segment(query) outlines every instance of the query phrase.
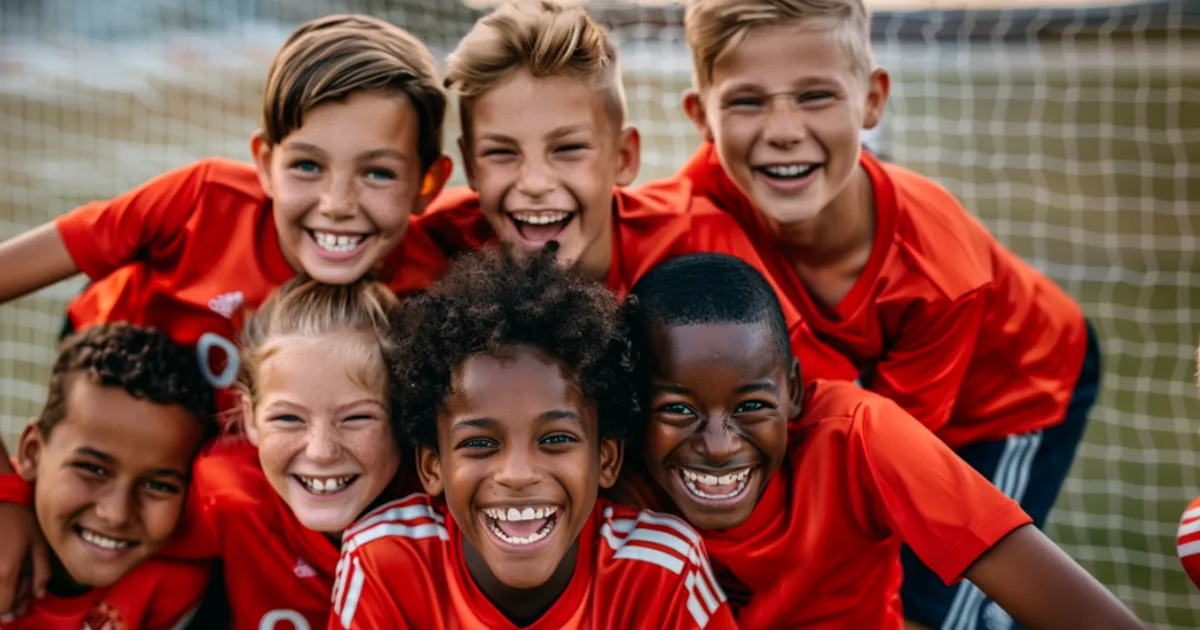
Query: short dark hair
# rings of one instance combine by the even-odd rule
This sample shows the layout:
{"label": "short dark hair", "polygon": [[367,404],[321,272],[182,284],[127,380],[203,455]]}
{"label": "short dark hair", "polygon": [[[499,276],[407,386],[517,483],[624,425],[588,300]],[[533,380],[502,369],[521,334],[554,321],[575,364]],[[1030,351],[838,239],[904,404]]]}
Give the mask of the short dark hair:
{"label": "short dark hair", "polygon": [[392,416],[399,434],[419,446],[437,447],[437,419],[451,393],[454,373],[470,356],[491,354],[510,346],[534,347],[561,361],[575,378],[586,399],[595,405],[600,437],[627,438],[638,409],[632,381],[633,366],[628,338],[623,333],[618,299],[602,285],[555,262],[556,243],[552,243],[537,255],[524,260],[512,256],[511,248],[492,247],[462,256],[453,262],[444,277],[423,294],[410,298],[402,307],[394,325],[398,340],[392,363],[396,394]]}
{"label": "short dark hair", "polygon": [[628,315],[631,334],[640,353],[649,352],[649,334],[656,327],[698,324],[762,324],[771,338],[771,345],[781,359],[786,361],[791,359],[790,334],[783,310],[773,288],[758,270],[739,258],[717,253],[697,253],[670,259],[649,270],[631,289],[632,300]]}
{"label": "short dark hair", "polygon": [[158,330],[122,322],[113,322],[91,326],[69,336],[62,343],[50,377],[47,400],[37,420],[38,429],[46,437],[66,415],[69,384],[78,376],[96,385],[123,389],[132,397],[162,405],[178,405],[191,412],[204,426],[206,438],[215,435],[218,429],[213,386],[205,380],[195,351],[178,344]]}

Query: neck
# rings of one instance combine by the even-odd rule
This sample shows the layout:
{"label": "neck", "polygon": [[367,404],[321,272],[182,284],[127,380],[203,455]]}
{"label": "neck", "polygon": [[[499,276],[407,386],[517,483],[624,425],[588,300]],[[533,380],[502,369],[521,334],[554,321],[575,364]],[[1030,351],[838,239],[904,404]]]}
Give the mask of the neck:
{"label": "neck", "polygon": [[855,170],[845,188],[824,208],[810,219],[794,223],[784,224],[768,221],[766,226],[773,235],[777,246],[793,264],[809,267],[821,267],[837,263],[873,244],[875,228],[875,209],[872,185],[866,172],[860,164]]}
{"label": "neck", "polygon": [[93,588],[77,582],[55,554],[51,551],[51,564],[52,572],[47,591],[56,596],[66,598],[80,596]]}
{"label": "neck", "polygon": [[509,587],[495,577],[482,557],[464,536],[462,540],[462,548],[468,571],[476,584],[484,594],[506,618],[519,627],[531,625],[543,616],[567,588],[574,573],[578,551],[578,540],[576,540],[546,583],[538,587],[527,589]]}

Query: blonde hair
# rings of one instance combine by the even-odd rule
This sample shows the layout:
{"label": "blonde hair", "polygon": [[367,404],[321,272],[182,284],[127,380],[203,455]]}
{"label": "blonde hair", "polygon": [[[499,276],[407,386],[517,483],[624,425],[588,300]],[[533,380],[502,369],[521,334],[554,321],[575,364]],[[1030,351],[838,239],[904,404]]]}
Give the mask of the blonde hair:
{"label": "blonde hair", "polygon": [[395,347],[389,318],[398,306],[397,297],[384,285],[366,278],[347,285],[328,285],[300,276],[282,285],[247,321],[242,333],[241,358],[237,383],[238,389],[253,405],[258,401],[257,378],[261,365],[276,352],[284,342],[294,343],[299,339],[314,340],[341,333],[368,333],[369,342],[361,343],[342,343],[339,350],[356,369],[350,376],[365,387],[390,392],[390,378],[386,360]]}
{"label": "blonde hair", "polygon": [[465,138],[469,139],[469,110],[474,100],[520,69],[524,69],[537,78],[564,76],[580,80],[597,89],[604,101],[605,110],[618,129],[624,126],[627,112],[619,65],[618,51],[607,30],[580,7],[566,7],[550,0],[518,0],[504,5],[477,21],[448,58],[445,87],[459,96],[460,117]]}
{"label": "blonde hair", "polygon": [[715,64],[743,41],[752,29],[767,26],[793,26],[807,30],[831,32],[849,58],[852,71],[866,79],[874,69],[870,35],[870,18],[862,0],[687,0],[684,18],[686,37],[692,52],[696,87],[703,89],[710,85]]}
{"label": "blonde hair", "polygon": [[370,16],[348,14],[323,17],[304,23],[288,37],[271,62],[263,95],[262,127],[266,144],[274,147],[301,126],[304,113],[325,102],[342,100],[358,92],[371,91],[398,92],[407,96],[418,116],[418,150],[423,169],[428,169],[442,154],[442,136],[447,100],[441,87],[435,59],[427,47],[408,32],[393,24]]}

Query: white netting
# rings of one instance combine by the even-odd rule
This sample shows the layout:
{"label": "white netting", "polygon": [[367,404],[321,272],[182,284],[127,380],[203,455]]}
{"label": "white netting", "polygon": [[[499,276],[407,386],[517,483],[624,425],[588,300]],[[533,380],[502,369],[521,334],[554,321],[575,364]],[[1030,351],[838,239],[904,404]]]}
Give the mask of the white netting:
{"label": "white netting", "polygon": [[[1004,242],[1064,285],[1098,326],[1105,353],[1105,382],[1087,439],[1048,528],[1051,535],[1154,627],[1183,628],[1200,626],[1200,600],[1177,568],[1174,550],[1175,521],[1187,501],[1200,492],[1195,427],[1200,411],[1191,356],[1200,333],[1200,120],[1200,13],[1195,1],[1177,0],[1109,7],[876,13],[876,55],[893,73],[893,96],[884,128],[870,140],[886,156],[935,178],[958,195]],[[0,238],[8,238],[88,200],[109,197],[170,168],[213,153],[246,160],[267,60],[289,30],[301,21],[334,10],[363,11],[393,20],[418,34],[442,57],[479,13],[451,0],[5,0],[0,5]],[[588,5],[621,39],[631,117],[643,132],[643,181],[672,173],[697,141],[679,108],[679,95],[691,76],[678,7],[595,1]],[[0,431],[9,442],[41,402],[65,300],[79,288],[76,280],[0,308]]]}

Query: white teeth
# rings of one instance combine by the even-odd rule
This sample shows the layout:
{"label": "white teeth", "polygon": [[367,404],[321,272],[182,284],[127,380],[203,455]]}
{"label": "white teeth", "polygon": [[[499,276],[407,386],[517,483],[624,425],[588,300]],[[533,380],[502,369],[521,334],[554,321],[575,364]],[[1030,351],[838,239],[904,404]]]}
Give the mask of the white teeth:
{"label": "white teeth", "polygon": [[355,250],[366,236],[363,235],[340,235],[317,231],[313,231],[314,240],[321,249],[336,253],[343,253]]}
{"label": "white teeth", "polygon": [[551,506],[536,508],[527,507],[522,510],[515,508],[502,509],[492,508],[488,508],[484,510],[485,515],[492,519],[500,521],[518,521],[539,520],[545,518],[549,518],[557,512],[557,507]]}
{"label": "white teeth", "polygon": [[[557,522],[557,518],[551,518],[557,513],[557,507],[552,506],[544,508],[526,508],[522,511],[512,507],[506,510],[489,508],[484,510],[485,515],[489,517],[487,524],[488,528],[500,539],[510,544],[519,545],[528,545],[544,539],[554,528]],[[527,537],[511,537],[496,525],[498,521],[510,521],[542,519],[548,519],[546,523],[535,533]]]}
{"label": "white teeth", "polygon": [[774,165],[762,167],[761,170],[773,177],[788,178],[796,178],[804,176],[813,171],[819,165],[815,164],[808,164],[802,165],[794,164],[792,165]]}
{"label": "white teeth", "polygon": [[[695,496],[706,499],[725,499],[737,496],[745,489],[749,475],[752,471],[753,467],[742,470],[736,473],[731,473],[718,477],[710,474],[697,472],[682,468],[680,470],[686,487]],[[695,483],[701,483],[709,486],[726,485],[737,482],[733,491],[723,494],[711,494],[699,489]]]}
{"label": "white teeth", "polygon": [[564,220],[570,216],[571,212],[559,211],[538,211],[534,212],[516,212],[510,213],[513,219],[520,222],[535,225],[546,225],[556,223]]}
{"label": "white teeth", "polygon": [[297,475],[297,479],[311,492],[315,494],[332,494],[344,489],[355,476],[353,475],[335,478],[326,478],[306,477]]}
{"label": "white teeth", "polygon": [[106,537],[86,529],[80,529],[81,537],[86,541],[96,546],[106,549],[121,549],[131,546],[133,542],[127,541],[122,541]]}

